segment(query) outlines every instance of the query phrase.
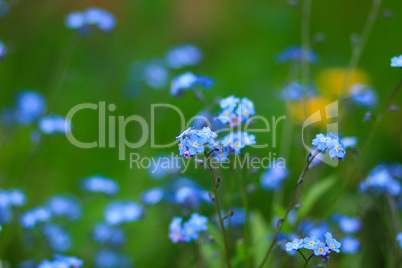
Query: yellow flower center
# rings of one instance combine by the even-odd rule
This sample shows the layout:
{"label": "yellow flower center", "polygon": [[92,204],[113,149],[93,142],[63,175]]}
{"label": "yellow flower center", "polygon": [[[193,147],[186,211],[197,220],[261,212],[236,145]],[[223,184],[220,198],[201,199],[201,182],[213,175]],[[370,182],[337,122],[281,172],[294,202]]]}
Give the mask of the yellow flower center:
{"label": "yellow flower center", "polygon": [[314,246],[314,242],[312,241],[308,244],[312,246],[313,244]]}
{"label": "yellow flower center", "polygon": [[240,145],[239,141],[238,143],[237,141],[235,144],[236,147],[239,147]]}
{"label": "yellow flower center", "polygon": [[190,229],[188,230],[188,234],[192,234],[194,232],[192,231],[194,230]]}
{"label": "yellow flower center", "polygon": [[194,147],[197,147],[198,145],[197,141],[196,143],[195,141],[193,144]]}
{"label": "yellow flower center", "polygon": [[227,116],[228,116],[228,112],[225,112],[224,115]]}
{"label": "yellow flower center", "polygon": [[329,247],[334,248],[334,245],[332,244],[329,245],[331,246]]}
{"label": "yellow flower center", "polygon": [[180,148],[183,148],[183,146],[184,145],[180,144]]}
{"label": "yellow flower center", "polygon": [[218,155],[223,156],[223,152]]}
{"label": "yellow flower center", "polygon": [[243,113],[246,115],[248,115],[248,111],[247,110]]}
{"label": "yellow flower center", "polygon": [[318,251],[321,253],[323,252],[323,249],[321,248],[320,247]]}
{"label": "yellow flower center", "polygon": [[337,146],[339,145],[335,146],[335,150],[338,151],[339,150],[339,146]]}
{"label": "yellow flower center", "polygon": [[233,121],[234,123],[238,123],[236,122],[239,120],[235,119]]}

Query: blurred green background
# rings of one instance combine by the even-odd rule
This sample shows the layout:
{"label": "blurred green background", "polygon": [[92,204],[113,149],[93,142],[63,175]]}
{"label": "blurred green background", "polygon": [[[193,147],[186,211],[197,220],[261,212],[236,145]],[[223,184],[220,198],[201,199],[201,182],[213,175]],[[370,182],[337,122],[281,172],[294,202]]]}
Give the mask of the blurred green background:
{"label": "blurred green background", "polygon": [[[48,111],[65,116],[76,104],[104,102],[116,104],[117,108],[111,115],[140,115],[150,122],[151,104],[168,103],[178,106],[189,119],[203,109],[190,93],[181,99],[170,96],[168,89],[161,90],[147,89],[136,97],[129,97],[123,93],[129,77],[128,68],[132,62],[163,56],[172,46],[189,43],[199,46],[204,56],[201,64],[187,69],[211,77],[217,82],[210,90],[203,93],[210,104],[217,98],[231,95],[244,96],[254,101],[257,114],[266,117],[285,115],[286,105],[274,95],[288,79],[288,66],[275,64],[274,55],[289,46],[301,43],[301,10],[283,1],[225,1],[203,0],[77,1],[22,0],[12,6],[9,13],[0,19],[0,39],[7,45],[8,53],[0,66],[0,107],[12,105],[17,90],[30,89],[39,91],[48,99]],[[103,197],[88,201],[78,187],[78,179],[96,174],[101,174],[119,181],[121,189],[117,199],[137,199],[143,190],[160,185],[160,181],[151,180],[146,170],[129,169],[129,161],[119,161],[117,148],[82,149],[72,146],[64,136],[51,137],[38,147],[30,141],[31,127],[6,128],[2,126],[0,141],[0,188],[22,188],[27,195],[29,208],[42,204],[49,197],[57,193],[73,193],[83,198],[84,211],[82,220],[70,226],[75,242],[71,254],[82,258],[89,264],[95,249],[88,232],[93,221],[102,221],[103,210],[109,199]],[[359,255],[337,255],[327,267],[385,267],[387,253],[382,252],[382,243],[374,243],[369,238],[374,236],[378,239],[394,239],[381,232],[387,223],[378,218],[378,209],[372,209],[356,191],[355,186],[381,160],[401,161],[401,111],[386,114],[378,128],[372,144],[359,172],[348,190],[330,212],[331,198],[357,163],[352,154],[336,168],[324,166],[309,173],[300,193],[299,200],[319,180],[333,174],[338,181],[325,196],[320,196],[314,206],[304,217],[321,219],[336,211],[364,217],[364,237]],[[311,38],[317,33],[324,33],[327,38],[313,47],[319,57],[318,63],[311,66],[311,80],[315,81],[322,72],[334,67],[346,68],[351,56],[351,35],[361,32],[371,6],[371,0],[312,1],[311,22]],[[390,58],[402,52],[401,24],[402,26],[402,1],[384,0],[381,5],[380,11],[358,66],[366,73],[379,96],[380,104],[373,113],[379,113],[402,76],[401,69],[389,67]],[[167,204],[148,208],[144,220],[127,225],[128,239],[124,252],[133,256],[136,267],[194,267],[196,252],[194,245],[173,245],[167,237],[169,221],[177,212]],[[286,158],[290,176],[279,194],[258,189],[250,197],[251,210],[261,216],[268,227],[275,213],[272,207],[273,199],[280,206],[286,207],[300,172],[305,164],[306,152],[300,141],[300,125],[295,125]],[[74,10],[83,10],[92,6],[103,8],[115,15],[118,24],[110,34],[97,33],[89,37],[81,37],[64,25],[65,16]],[[23,236],[22,228],[9,226],[3,229],[0,238],[0,258],[10,261],[13,267],[24,259],[50,257],[45,250],[27,250],[16,237]],[[362,121],[366,109],[354,109],[341,124],[340,134],[359,137],[358,150],[363,146],[374,123]],[[177,115],[173,112],[161,112],[157,114],[156,142],[171,142],[182,130]],[[83,141],[97,140],[98,130],[97,112],[85,111],[73,120],[73,134]],[[300,267],[299,258],[277,253],[272,267]],[[194,178],[206,189],[211,189],[208,172],[192,169],[182,175]],[[150,157],[162,152],[177,153],[177,146],[162,150],[150,148],[149,141],[144,147],[128,151]],[[127,127],[128,140],[137,140],[142,136],[137,124]],[[269,148],[252,152],[263,157],[269,152],[280,153],[280,148]],[[311,133],[325,132],[325,126],[316,125],[311,128]],[[257,142],[270,141],[272,137],[257,134]],[[200,210],[205,214],[214,213],[211,205]],[[402,105],[400,92],[393,101],[394,105]],[[381,14],[390,9],[394,15],[388,19]],[[273,233],[268,230],[254,235],[262,237]],[[251,182],[259,184],[259,174],[251,178]],[[279,124],[278,136],[281,142],[283,127]],[[241,200],[233,200],[238,207]]]}

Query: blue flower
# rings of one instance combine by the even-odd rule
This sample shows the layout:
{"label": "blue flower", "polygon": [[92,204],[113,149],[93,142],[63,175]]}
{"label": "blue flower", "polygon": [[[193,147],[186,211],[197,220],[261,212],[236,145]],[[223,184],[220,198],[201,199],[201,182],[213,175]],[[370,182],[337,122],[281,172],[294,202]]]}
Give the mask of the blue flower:
{"label": "blue flower", "polygon": [[324,135],[325,134],[319,133],[321,134],[317,134],[315,139],[312,140],[312,145],[318,146],[317,147],[318,149],[322,151],[326,150],[327,147],[329,142],[329,138]]}
{"label": "blue flower", "polygon": [[203,129],[198,131],[197,133],[200,138],[204,144],[207,143],[211,144],[212,146],[215,142],[215,140],[213,139],[217,138],[217,134],[214,132],[208,127],[204,127]]}
{"label": "blue flower", "polygon": [[353,218],[351,217],[341,215],[337,221],[339,226],[342,230],[344,233],[348,234],[355,233],[361,229],[361,221],[356,217]]}
{"label": "blue flower", "polygon": [[64,256],[56,254],[55,256],[55,260],[58,261],[60,261],[66,263],[74,268],[78,268],[82,266],[84,262],[76,257],[72,256]]}
{"label": "blue flower", "polygon": [[261,185],[263,189],[270,190],[278,190],[282,187],[282,183],[285,178],[286,178],[288,174],[288,171],[285,166],[281,167],[277,165],[273,165],[272,168],[268,169],[262,173],[261,178]]}
{"label": "blue flower", "polygon": [[53,215],[57,217],[67,217],[69,220],[73,221],[78,219],[81,215],[82,210],[78,200],[76,199],[77,198],[58,195],[49,199],[47,203],[47,206],[52,214]]}
{"label": "blue flower", "polygon": [[33,91],[22,91],[17,95],[16,106],[14,113],[14,118],[17,124],[23,125],[27,125],[31,124],[44,114],[46,110],[46,101],[44,97],[40,93]]}
{"label": "blue flower", "polygon": [[197,226],[194,226],[192,222],[188,221],[183,224],[182,235],[185,242],[190,242],[193,240],[197,240],[199,236],[199,234],[197,231]]}
{"label": "blue flower", "polygon": [[334,251],[338,253],[340,252],[339,248],[341,247],[341,243],[337,241],[337,240],[333,238],[331,232],[330,234],[329,232],[325,234],[326,242],[326,243],[328,247],[331,251]]}
{"label": "blue flower", "polygon": [[196,65],[200,62],[202,58],[202,54],[201,50],[197,47],[193,45],[189,44],[185,44],[173,48],[169,50],[166,54],[165,59],[169,67],[176,69],[182,68],[188,66],[192,66]]}
{"label": "blue flower", "polygon": [[116,23],[114,16],[109,12],[105,10],[98,8],[89,8],[81,13],[76,11],[69,14],[66,18],[65,23],[68,28],[75,30],[83,34],[88,34],[92,32],[96,28],[106,32],[110,32],[114,27]]}
{"label": "blue flower", "polygon": [[229,153],[225,150],[219,151],[219,150],[214,152],[215,158],[217,161],[222,162],[226,162],[228,158]]}
{"label": "blue flower", "polygon": [[196,187],[182,186],[184,187],[179,188],[175,193],[175,200],[177,203],[189,206],[195,206],[202,202],[203,201],[208,201],[210,200],[207,192],[203,190]]}
{"label": "blue flower", "polygon": [[198,75],[194,75],[194,74],[190,72],[186,72],[174,78],[171,83],[170,94],[174,96],[180,96],[182,95],[184,90],[190,90],[196,87],[197,86],[199,86],[205,89],[209,89],[213,84],[213,80],[207,77]]}
{"label": "blue flower", "polygon": [[42,117],[39,121],[39,128],[43,133],[48,134],[54,134],[56,133],[65,134],[71,131],[71,123],[66,119],[60,116],[54,115],[50,116]]}
{"label": "blue flower", "polygon": [[220,100],[219,104],[221,108],[225,111],[231,111],[232,111],[232,113],[239,102],[241,100],[233,95],[232,95],[228,97]]}
{"label": "blue flower", "polygon": [[[303,58],[303,49],[300,45],[296,45],[288,48],[276,54],[275,58],[277,63],[283,63],[289,61],[295,60],[296,61],[301,62]],[[317,62],[318,58],[317,54],[311,49],[307,51],[306,59],[311,63],[313,63]]]}
{"label": "blue flower", "polygon": [[345,137],[341,139],[341,141],[345,149],[349,148],[354,147],[356,146],[357,142],[358,141],[356,137]]}
{"label": "blue flower", "polygon": [[123,268],[129,268],[134,267],[133,261],[131,257],[128,255],[117,252],[111,249],[104,248],[99,250],[95,253],[94,260],[94,267],[99,268],[112,268],[116,267]]}
{"label": "blue flower", "polygon": [[313,247],[314,253],[317,256],[322,256],[326,255],[329,249],[323,242],[317,241],[317,244],[316,242],[314,249]]}
{"label": "blue flower", "polygon": [[64,229],[61,225],[53,223],[48,223],[43,227],[43,232],[48,241],[49,244],[53,251],[58,252],[65,252],[71,249],[72,245],[72,239],[71,234]]}
{"label": "blue flower", "polygon": [[351,99],[359,106],[365,107],[365,108],[369,109],[373,109],[377,106],[378,99],[377,95],[374,89],[362,84],[357,84],[352,86],[351,91]]}
{"label": "blue flower", "polygon": [[329,147],[329,156],[332,158],[343,159],[346,153],[342,143],[337,139],[332,139],[328,147]]}
{"label": "blue flower", "polygon": [[402,232],[400,233],[398,233],[396,239],[399,243],[401,248],[402,248]]}
{"label": "blue flower", "polygon": [[117,225],[123,223],[138,221],[142,217],[144,210],[141,206],[136,203],[132,201],[112,201],[106,208],[104,214],[104,218],[107,223],[111,225]]}
{"label": "blue flower", "polygon": [[21,215],[21,225],[26,228],[30,229],[34,227],[39,223],[44,222],[46,222],[50,220],[52,216],[50,211],[47,208],[43,207],[39,207],[32,209],[25,212]]}
{"label": "blue flower", "polygon": [[311,236],[313,237],[308,237],[304,238],[304,248],[312,250],[314,250],[315,246],[315,245],[320,243],[320,240],[317,240],[315,236]]}
{"label": "blue flower", "polygon": [[390,165],[378,165],[371,171],[365,181],[362,181],[360,188],[363,191],[369,190],[380,193],[388,193],[394,196],[399,196],[402,192],[402,186],[400,182],[394,178],[391,172]]}
{"label": "blue flower", "polygon": [[346,254],[355,254],[358,250],[360,245],[360,241],[357,239],[351,236],[347,236],[341,240],[342,248],[342,252]]}
{"label": "blue flower", "polygon": [[286,251],[298,250],[302,248],[303,248],[304,244],[303,246],[303,239],[295,239],[291,242],[286,243]]}
{"label": "blue flower", "polygon": [[236,112],[237,115],[242,118],[243,116],[246,120],[247,119],[251,116],[255,115],[255,111],[253,102],[248,99],[247,97],[242,98],[242,99],[235,112]]}
{"label": "blue flower", "polygon": [[110,226],[109,224],[101,223],[97,223],[94,227],[92,233],[92,237],[94,241],[102,245],[107,244],[109,244],[113,246],[118,247],[122,246],[126,240],[126,236],[123,228],[115,226]]}
{"label": "blue flower", "polygon": [[195,133],[191,133],[190,136],[189,140],[187,140],[187,147],[188,145],[190,155],[194,155],[198,153],[204,153],[205,150],[204,145],[205,141],[196,134]]}
{"label": "blue flower", "polygon": [[143,192],[140,197],[141,201],[145,204],[152,205],[159,203],[163,198],[164,196],[164,190],[161,188],[153,188]]}
{"label": "blue flower", "polygon": [[96,175],[94,176],[88,177],[82,180],[80,185],[83,190],[96,193],[101,193],[109,195],[113,195],[117,194],[119,190],[119,186],[116,181],[113,180],[100,175]]}
{"label": "blue flower", "polygon": [[176,243],[180,241],[183,241],[184,239],[182,236],[182,228],[181,224],[183,219],[180,217],[174,217],[171,222],[169,226],[169,238],[173,241],[171,242]]}
{"label": "blue flower", "polygon": [[[18,207],[22,206],[26,204],[26,197],[23,191],[19,189],[11,189],[7,191],[2,192],[7,196],[3,196],[6,198],[7,202],[7,206],[13,206]],[[2,204],[5,200],[3,198],[3,201],[0,201],[0,206],[2,206]]]}
{"label": "blue flower", "polygon": [[0,60],[1,62],[4,58],[7,52],[7,48],[6,47],[2,41],[0,41]]}
{"label": "blue flower", "polygon": [[398,58],[398,56],[394,56],[391,60],[391,67],[402,67],[402,56],[401,54]]}
{"label": "blue flower", "polygon": [[199,214],[195,213],[193,213],[188,221],[188,222],[196,232],[205,231],[209,230],[208,229],[207,222],[208,222],[208,218],[204,216],[200,216]]}

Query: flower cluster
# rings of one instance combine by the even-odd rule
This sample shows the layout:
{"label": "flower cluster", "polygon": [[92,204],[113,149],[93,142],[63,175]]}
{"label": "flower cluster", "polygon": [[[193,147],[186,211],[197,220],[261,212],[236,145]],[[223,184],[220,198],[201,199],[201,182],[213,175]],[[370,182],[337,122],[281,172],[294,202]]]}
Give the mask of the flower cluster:
{"label": "flower cluster", "polygon": [[48,134],[57,134],[55,133],[65,134],[71,131],[71,124],[68,120],[63,117],[56,115],[52,115],[50,116],[42,117],[39,121],[39,128],[43,133]]}
{"label": "flower cluster", "polygon": [[399,196],[402,192],[402,185],[400,181],[402,177],[402,165],[398,163],[392,164],[380,164],[373,168],[365,180],[362,181],[360,185],[360,190],[363,192],[385,193],[389,194],[393,196]]}
{"label": "flower cluster", "polygon": [[201,50],[197,47],[193,45],[189,44],[184,44],[179,46],[178,46],[171,49],[166,53],[165,58],[166,61],[170,68],[177,69],[182,68],[188,66],[192,66],[196,65],[200,62],[202,58],[202,54]]}
{"label": "flower cluster", "polygon": [[173,79],[171,83],[170,94],[174,96],[181,96],[184,94],[184,90],[191,90],[197,87],[200,87],[204,89],[208,89],[214,84],[214,80],[208,77],[200,75],[196,75],[191,72],[186,72],[174,78]]}
{"label": "flower cluster", "polygon": [[4,190],[0,189],[0,224],[6,224],[10,223],[13,218],[13,208],[18,207],[24,206],[26,202],[26,198],[24,194],[21,189],[16,189]]}
{"label": "flower cluster", "polygon": [[101,245],[104,245],[109,244],[115,247],[119,247],[124,244],[126,240],[126,236],[124,230],[124,229],[119,226],[112,226],[108,224],[104,223],[98,223],[93,227],[92,234],[92,239],[96,242]]}
{"label": "flower cluster", "polygon": [[332,234],[329,232],[325,234],[325,239],[326,237],[325,243],[318,240],[315,236],[309,237],[302,239],[295,239],[291,242],[286,243],[286,251],[290,252],[294,250],[299,250],[303,248],[313,251],[315,256],[322,256],[324,261],[327,261],[331,252],[333,251],[339,253],[340,251],[341,243],[332,237]]}
{"label": "flower cluster", "polygon": [[88,177],[83,179],[80,184],[82,190],[95,193],[102,193],[108,195],[113,195],[117,194],[119,190],[119,186],[116,181],[113,180],[109,178],[104,177],[100,175],[96,175],[94,176]]}
{"label": "flower cluster", "polygon": [[[284,63],[290,61],[292,61],[301,62],[303,58],[303,49],[300,45],[296,45],[288,48],[276,54],[275,58],[277,63]],[[317,62],[318,58],[317,54],[311,49],[307,52],[306,58],[310,63],[314,63]]]}
{"label": "flower cluster", "polygon": [[193,240],[197,240],[200,232],[208,230],[207,221],[208,223],[208,218],[204,216],[200,216],[198,213],[193,213],[188,221],[187,221],[182,224],[183,218],[181,217],[174,217],[171,222],[169,228],[169,237],[173,243],[182,242],[190,242]]}
{"label": "flower cluster", "polygon": [[1,62],[4,58],[7,52],[7,48],[6,47],[2,41],[0,41],[0,60]]}
{"label": "flower cluster", "polygon": [[308,84],[304,91],[304,89],[303,85],[300,82],[294,81],[285,86],[282,91],[280,96],[283,100],[287,102],[299,100],[302,98],[303,94],[305,94],[308,96],[312,96],[316,95],[316,90],[314,86],[315,85],[309,85]]}
{"label": "flower cluster", "polygon": [[392,57],[391,62],[391,67],[402,67],[402,55],[398,56],[396,56]]}
{"label": "flower cluster", "polygon": [[75,257],[58,255],[54,255],[54,260],[50,261],[51,260],[45,260],[41,262],[38,266],[38,268],[62,268],[60,267],[67,268],[78,268],[82,267],[83,263],[83,261]]}
{"label": "flower cluster", "polygon": [[323,152],[327,150],[329,151],[329,156],[334,159],[339,159],[343,160],[344,157],[346,153],[345,148],[342,142],[339,138],[339,137],[331,133],[329,135],[325,135],[321,133],[316,135],[316,138],[312,140],[312,144],[317,147],[317,149]]}
{"label": "flower cluster", "polygon": [[350,92],[352,101],[357,104],[356,105],[364,107],[368,109],[372,109],[376,107],[378,100],[377,94],[373,88],[367,86],[367,85],[360,84],[356,84],[351,87],[351,88]]}
{"label": "flower cluster", "polygon": [[106,208],[104,214],[104,218],[107,223],[111,225],[117,225],[123,223],[137,221],[141,218],[144,213],[143,208],[135,202],[131,201],[114,201],[109,204]]}
{"label": "flower cluster", "polygon": [[183,156],[188,159],[198,153],[204,153],[205,151],[204,145],[208,144],[213,146],[215,143],[215,139],[218,135],[209,128],[210,127],[205,127],[201,130],[194,129],[191,127],[184,131],[178,136],[175,138],[180,140],[178,146],[180,156]]}
{"label": "flower cluster", "polygon": [[284,179],[288,176],[288,171],[286,167],[285,166],[273,165],[273,167],[269,169],[262,173],[261,178],[261,185],[263,189],[270,190],[274,190],[274,191],[278,190],[282,187],[282,183]]}
{"label": "flower cluster", "polygon": [[245,97],[241,99],[232,95],[220,100],[219,104],[222,111],[219,115],[218,118],[223,124],[230,123],[231,127],[236,127],[240,125],[243,121],[247,121],[251,116],[255,115],[255,111],[254,104],[252,101]]}
{"label": "flower cluster", "polygon": [[97,28],[102,31],[109,32],[114,28],[116,22],[114,16],[109,12],[105,10],[98,8],[89,8],[84,11],[80,12],[76,11],[69,14],[66,18],[65,23],[68,28],[75,30],[83,34],[89,34]]}

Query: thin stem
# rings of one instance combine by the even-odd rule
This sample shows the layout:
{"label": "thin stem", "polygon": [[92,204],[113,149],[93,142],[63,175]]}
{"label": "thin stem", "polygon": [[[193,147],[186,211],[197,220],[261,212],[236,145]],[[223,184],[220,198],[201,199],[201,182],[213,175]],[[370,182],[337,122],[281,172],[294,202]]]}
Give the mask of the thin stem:
{"label": "thin stem", "polygon": [[298,254],[299,252],[305,261],[306,261],[306,259],[303,253],[299,250],[297,250]]}
{"label": "thin stem", "polygon": [[314,255],[315,254],[313,254],[312,253],[308,259],[307,259],[305,263],[304,268],[307,268],[307,265],[310,260],[310,258],[311,260]]}
{"label": "thin stem", "polygon": [[397,93],[402,86],[402,80],[401,80],[396,87],[392,93],[386,104],[383,109],[379,114],[375,121],[366,141],[361,153],[357,161],[357,164],[353,167],[352,171],[349,176],[346,180],[341,190],[337,196],[336,196],[334,201],[331,204],[331,209],[327,209],[327,213],[331,212],[332,208],[347,189],[358,168],[361,164],[372,142],[374,135],[375,131],[377,128],[384,114],[388,109],[392,101],[395,97]]}
{"label": "thin stem", "polygon": [[253,262],[252,258],[248,255],[251,244],[250,220],[249,217],[249,209],[247,193],[246,182],[246,169],[243,168],[243,184],[242,182],[239,178],[235,170],[234,170],[231,165],[231,169],[232,175],[238,185],[241,195],[243,205],[245,213],[245,222],[244,227],[245,241],[246,251],[247,253],[248,267],[253,267]]}
{"label": "thin stem", "polygon": [[309,168],[310,165],[313,160],[320,152],[318,149],[311,157],[308,161],[308,162],[305,168],[301,174],[298,181],[293,195],[288,207],[282,223],[278,228],[273,239],[267,252],[262,262],[259,266],[260,268],[263,267],[267,260],[272,250],[273,249],[278,236],[284,225],[288,216],[288,215],[292,209],[299,189],[303,182],[304,177]]}
{"label": "thin stem", "polygon": [[381,5],[381,0],[373,0],[373,4],[366,22],[361,35],[353,51],[352,56],[347,69],[342,86],[341,97],[345,96],[349,81],[351,75],[358,63],[362,53],[366,45],[369,36],[373,26],[378,14],[380,3]]}
{"label": "thin stem", "polygon": [[213,188],[214,191],[215,201],[216,208],[219,219],[220,226],[224,242],[225,255],[226,259],[227,267],[231,268],[229,253],[227,240],[224,226],[220,208],[219,201],[217,193],[216,182],[215,178],[210,161],[209,155],[206,151],[205,154],[207,162],[208,167],[210,171]]}
{"label": "thin stem", "polygon": [[[304,0],[302,12],[302,50],[301,73],[301,81],[303,89],[302,100],[304,116],[306,120],[308,114],[307,105],[306,101],[307,101],[306,91],[308,83],[309,77],[309,65],[308,54],[310,50],[310,24],[311,4],[312,0]],[[308,129],[306,135],[308,140],[310,137],[309,130]]]}

